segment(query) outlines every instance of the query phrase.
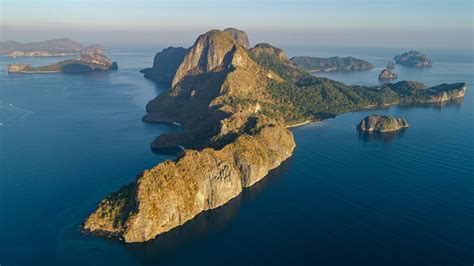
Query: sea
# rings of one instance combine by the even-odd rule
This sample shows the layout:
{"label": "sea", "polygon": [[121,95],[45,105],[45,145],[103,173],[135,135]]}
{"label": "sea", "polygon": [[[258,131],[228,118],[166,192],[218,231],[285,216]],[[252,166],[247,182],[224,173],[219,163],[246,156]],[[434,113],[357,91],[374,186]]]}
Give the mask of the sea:
{"label": "sea", "polygon": [[[420,106],[397,106],[346,113],[331,119],[292,128],[297,146],[292,157],[262,180],[222,207],[203,213],[184,225],[145,243],[125,244],[117,240],[101,238],[81,233],[80,225],[106,195],[133,181],[140,172],[168,159],[173,159],[175,155],[154,153],[150,148],[151,141],[160,134],[181,130],[178,125],[150,124],[141,121],[146,103],[168,88],[143,78],[139,70],[152,65],[154,55],[161,47],[146,48],[110,49],[110,57],[120,65],[117,71],[82,74],[7,74],[6,65],[13,63],[29,63],[35,66],[56,62],[65,58],[18,58],[0,57],[0,265],[295,265],[472,265],[474,261],[474,133],[473,125],[474,51],[423,49],[434,62],[433,68],[416,69],[397,66],[394,70],[401,80],[416,80],[430,86],[442,83],[467,82],[468,90],[464,100],[440,105]],[[352,56],[369,61],[375,66],[371,71],[314,74],[350,84],[379,86],[378,75],[392,57],[404,50],[387,48],[308,47],[284,47],[288,55],[333,56]],[[411,127],[401,132],[385,135],[364,135],[357,132],[356,125],[364,116],[378,114],[405,117]]]}

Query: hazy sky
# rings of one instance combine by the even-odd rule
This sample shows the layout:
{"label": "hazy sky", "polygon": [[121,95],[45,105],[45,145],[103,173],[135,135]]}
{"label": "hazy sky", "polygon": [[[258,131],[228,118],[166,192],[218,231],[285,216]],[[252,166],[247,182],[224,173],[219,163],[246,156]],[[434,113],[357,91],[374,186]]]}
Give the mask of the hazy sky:
{"label": "hazy sky", "polygon": [[264,41],[279,45],[335,45],[339,46],[410,47],[473,48],[473,0],[292,0],[234,0],[202,0],[198,1],[182,0],[167,1],[131,0],[0,0],[1,17],[0,40],[35,41],[53,38],[68,37],[84,43],[99,43],[109,45],[190,45],[198,34],[214,28],[236,27],[247,31],[253,44]]}

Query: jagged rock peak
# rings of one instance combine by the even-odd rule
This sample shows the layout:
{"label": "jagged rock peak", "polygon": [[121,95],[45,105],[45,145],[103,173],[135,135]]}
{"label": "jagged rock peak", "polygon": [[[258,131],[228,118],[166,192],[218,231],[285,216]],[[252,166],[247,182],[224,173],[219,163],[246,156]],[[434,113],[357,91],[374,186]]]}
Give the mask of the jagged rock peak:
{"label": "jagged rock peak", "polygon": [[236,41],[236,42],[242,46],[247,49],[250,47],[249,40],[247,35],[246,32],[243,31],[235,28],[227,28],[223,31],[229,33]]}
{"label": "jagged rock peak", "polygon": [[194,44],[189,50],[184,60],[179,67],[172,82],[172,88],[183,79],[186,75],[197,75],[205,73],[214,72],[222,69],[232,62],[232,53],[236,51],[239,46],[233,37],[229,33],[219,30],[212,30],[204,34],[200,35]]}

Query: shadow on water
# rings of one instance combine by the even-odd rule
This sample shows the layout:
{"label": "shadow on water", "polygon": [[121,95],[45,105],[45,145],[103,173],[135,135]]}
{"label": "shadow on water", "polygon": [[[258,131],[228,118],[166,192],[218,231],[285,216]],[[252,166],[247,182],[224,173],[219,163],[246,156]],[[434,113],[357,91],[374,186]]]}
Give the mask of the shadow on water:
{"label": "shadow on water", "polygon": [[277,168],[273,170],[262,180],[251,187],[244,189],[242,193],[238,196],[219,208],[203,212],[199,214],[194,218],[183,225],[168,232],[160,235],[154,239],[144,243],[125,244],[125,247],[139,260],[144,264],[153,265],[165,264],[175,258],[181,251],[187,247],[191,247],[197,243],[206,243],[204,240],[223,232],[230,228],[237,215],[242,205],[250,204],[261,192],[279,180],[288,170],[291,164],[291,159],[288,159]]}
{"label": "shadow on water", "polygon": [[359,140],[365,142],[381,141],[387,143],[391,142],[397,139],[402,138],[404,133],[406,129],[400,129],[400,130],[393,132],[382,132],[384,133],[376,132],[370,132],[358,131],[359,135]]}

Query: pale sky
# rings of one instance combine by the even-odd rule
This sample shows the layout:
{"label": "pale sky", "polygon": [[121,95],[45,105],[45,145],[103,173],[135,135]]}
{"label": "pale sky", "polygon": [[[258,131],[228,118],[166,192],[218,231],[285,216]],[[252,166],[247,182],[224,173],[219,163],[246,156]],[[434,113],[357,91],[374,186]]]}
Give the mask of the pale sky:
{"label": "pale sky", "polygon": [[4,41],[12,39],[20,42],[37,41],[54,38],[67,37],[86,44],[97,43],[108,45],[191,45],[198,34],[214,28],[236,27],[246,31],[249,35],[252,44],[263,41],[283,45],[320,45],[384,47],[411,46],[433,48],[450,48],[473,49],[473,0],[294,0],[202,0],[198,1],[184,0],[165,1],[139,0],[104,0],[100,1],[86,0],[0,0],[1,21],[0,40]]}

